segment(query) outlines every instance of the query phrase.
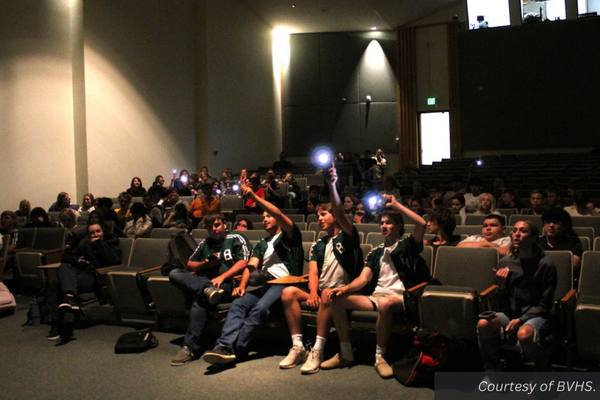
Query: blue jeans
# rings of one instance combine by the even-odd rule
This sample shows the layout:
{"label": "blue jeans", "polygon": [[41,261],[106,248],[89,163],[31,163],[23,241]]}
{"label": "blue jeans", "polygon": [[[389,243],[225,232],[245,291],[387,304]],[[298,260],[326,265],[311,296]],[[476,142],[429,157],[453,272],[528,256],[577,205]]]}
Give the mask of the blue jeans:
{"label": "blue jeans", "polygon": [[[207,321],[208,309],[214,307],[207,302],[203,292],[205,288],[212,285],[210,279],[204,276],[194,275],[182,269],[175,269],[170,272],[169,277],[170,282],[183,292],[186,298],[187,304],[191,304],[190,317],[190,321],[185,335],[183,344],[187,346],[194,352],[200,351],[200,338]],[[231,282],[225,282],[219,287],[225,291],[221,299],[226,300],[230,298],[233,287]]]}
{"label": "blue jeans", "polygon": [[96,281],[96,276],[95,271],[78,269],[70,264],[62,263],[59,267],[57,273],[57,279],[54,283],[54,295],[49,297],[48,302],[49,315],[51,319],[58,320],[59,316],[58,306],[63,299],[65,293],[69,292],[77,296],[78,294],[94,292]]}
{"label": "blue jeans", "polygon": [[285,285],[267,285],[250,292],[246,292],[243,297],[234,300],[230,308],[220,337],[217,341],[217,345],[234,349],[235,344],[235,353],[240,356],[246,355],[256,329],[263,325],[270,312],[270,307],[280,299]]}

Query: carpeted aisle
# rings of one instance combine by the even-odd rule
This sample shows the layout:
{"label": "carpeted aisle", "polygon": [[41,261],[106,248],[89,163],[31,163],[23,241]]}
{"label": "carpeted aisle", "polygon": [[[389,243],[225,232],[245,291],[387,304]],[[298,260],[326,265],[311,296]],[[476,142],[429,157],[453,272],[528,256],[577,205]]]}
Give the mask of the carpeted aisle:
{"label": "carpeted aisle", "polygon": [[406,388],[394,380],[382,380],[371,365],[358,365],[349,369],[322,371],[312,376],[302,376],[299,369],[279,370],[278,363],[286,355],[289,337],[282,330],[276,340],[264,338],[257,343],[261,351],[250,360],[216,372],[207,368],[207,364],[200,360],[182,367],[171,367],[169,361],[178,349],[182,333],[154,332],[160,342],[158,347],[145,353],[120,355],[114,354],[114,344],[122,333],[133,331],[134,328],[102,324],[91,324],[75,331],[75,339],[60,347],[45,339],[49,326],[20,326],[26,320],[29,298],[18,297],[19,308],[16,314],[0,319],[0,397],[5,400],[20,399],[189,399],[304,399],[379,399],[432,400],[434,396],[432,389]]}

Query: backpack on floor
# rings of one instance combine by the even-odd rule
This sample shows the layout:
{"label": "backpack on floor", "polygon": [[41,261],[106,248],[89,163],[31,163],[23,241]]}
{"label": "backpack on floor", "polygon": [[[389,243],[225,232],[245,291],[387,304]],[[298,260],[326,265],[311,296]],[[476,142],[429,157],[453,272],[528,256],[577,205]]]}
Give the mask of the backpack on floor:
{"label": "backpack on floor", "polygon": [[475,372],[484,370],[477,345],[466,340],[458,339],[436,332],[431,333],[421,330],[415,336],[412,349],[401,359],[391,364],[396,379],[405,386],[433,386],[435,372]]}
{"label": "backpack on floor", "polygon": [[16,307],[16,303],[15,299],[13,295],[3,282],[0,282],[0,316],[7,315],[14,313]]}
{"label": "backpack on floor", "polygon": [[120,336],[115,346],[114,350],[116,354],[135,353],[141,353],[158,346],[158,340],[153,334],[150,329],[139,331],[126,333]]}
{"label": "backpack on floor", "polygon": [[168,276],[173,269],[180,268],[184,269],[189,259],[196,249],[198,244],[190,234],[184,231],[174,235],[169,243],[168,250],[168,261],[162,266],[161,270],[162,276]]}

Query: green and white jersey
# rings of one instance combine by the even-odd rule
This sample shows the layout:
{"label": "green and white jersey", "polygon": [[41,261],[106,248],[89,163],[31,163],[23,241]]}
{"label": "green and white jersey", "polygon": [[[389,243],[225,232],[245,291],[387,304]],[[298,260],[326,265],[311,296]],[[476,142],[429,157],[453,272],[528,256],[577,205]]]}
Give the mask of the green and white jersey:
{"label": "green and white jersey", "polygon": [[259,268],[267,270],[277,278],[288,275],[299,276],[302,274],[303,258],[302,236],[298,227],[294,223],[291,236],[288,236],[283,232],[272,237],[263,238],[253,249],[251,257],[259,259]]}
{"label": "green and white jersey", "polygon": [[220,243],[216,242],[212,238],[208,238],[201,242],[190,258],[191,261],[203,261],[207,259],[213,254],[217,254],[221,262],[218,269],[213,269],[210,271],[202,271],[202,274],[212,278],[217,276],[227,271],[238,261],[248,261],[252,250],[252,246],[242,234],[227,234],[224,240]]}
{"label": "green and white jersey", "polygon": [[363,256],[360,247],[360,238],[355,226],[351,236],[342,231],[337,235],[332,238],[326,236],[316,241],[311,247],[309,254],[309,261],[316,261],[319,273],[319,289],[332,288],[343,286],[351,281],[359,275],[362,269],[362,264]]}

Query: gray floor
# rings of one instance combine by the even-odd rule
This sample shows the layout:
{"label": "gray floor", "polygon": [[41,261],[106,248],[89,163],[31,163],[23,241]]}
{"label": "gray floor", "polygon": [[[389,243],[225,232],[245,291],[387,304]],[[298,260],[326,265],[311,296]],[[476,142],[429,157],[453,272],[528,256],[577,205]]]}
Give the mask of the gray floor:
{"label": "gray floor", "polygon": [[29,298],[18,297],[19,308],[15,314],[0,319],[0,396],[4,399],[176,399],[198,398],[209,399],[331,399],[376,399],[433,400],[434,391],[426,388],[406,388],[394,380],[382,380],[367,361],[348,369],[325,371],[309,376],[302,376],[298,368],[280,371],[278,364],[285,354],[289,339],[283,330],[275,338],[262,338],[258,344],[259,353],[249,361],[239,363],[232,368],[214,371],[201,360],[182,367],[170,367],[169,360],[177,352],[182,333],[154,332],[161,344],[147,353],[119,355],[114,354],[114,344],[122,333],[133,331],[132,327],[113,326],[105,323],[84,325],[75,331],[75,339],[62,346],[46,340],[48,326],[21,326],[26,320]]}

